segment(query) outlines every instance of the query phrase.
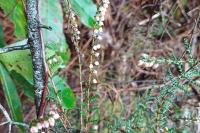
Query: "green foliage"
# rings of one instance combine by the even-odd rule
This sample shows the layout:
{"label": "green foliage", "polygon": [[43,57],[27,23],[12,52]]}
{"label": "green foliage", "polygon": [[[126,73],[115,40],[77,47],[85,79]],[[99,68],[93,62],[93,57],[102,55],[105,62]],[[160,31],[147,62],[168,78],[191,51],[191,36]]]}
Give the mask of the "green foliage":
{"label": "green foliage", "polygon": [[47,0],[45,1],[39,1],[39,10],[40,8],[39,14],[41,22],[41,24],[43,24],[51,27],[52,29],[53,30],[42,29],[43,39],[45,43],[46,47],[48,45],[55,45],[52,47],[57,48],[54,50],[57,50],[61,52],[65,52],[66,55],[70,54],[66,52],[67,46],[66,40],[64,35],[63,26],[63,15],[62,11],[61,6],[58,0]]}
{"label": "green foliage", "polygon": [[93,0],[70,0],[72,7],[72,8],[76,14],[80,17],[81,22],[90,28],[96,28],[97,24],[94,17],[95,17],[96,13],[97,13],[97,9],[96,5],[91,1]]}
{"label": "green foliage", "polygon": [[[64,78],[59,77],[61,76],[55,75],[52,80],[54,81],[55,85],[57,90],[56,90],[60,99],[62,103],[61,103],[63,108],[66,109],[71,109],[75,107],[76,99],[76,98],[73,93],[72,89],[69,86],[68,88]],[[49,83],[50,95],[48,96],[49,98],[54,100],[58,103],[59,103],[59,99],[58,101],[57,96],[55,92],[52,84],[50,80],[49,82],[51,83]]]}
{"label": "green foliage", "polygon": [[[5,66],[8,70],[9,71],[13,71],[11,70],[15,71],[23,76],[28,82],[33,83],[32,65],[30,51],[28,50],[19,50],[17,51],[13,51],[8,53],[0,54],[0,60]],[[17,46],[21,45],[26,44],[26,40],[25,40],[18,42],[13,45],[10,46],[12,46],[19,45]]]}
{"label": "green foliage", "polygon": [[[8,72],[2,64],[0,62],[0,78],[3,88],[3,89],[7,103],[9,107],[11,115],[12,115],[13,120],[19,122],[23,122],[23,114],[22,107],[19,96],[18,95],[15,85],[12,80],[11,77],[10,77]],[[21,130],[23,130],[22,127]]]}
{"label": "green foliage", "polygon": [[63,88],[62,90],[58,91],[58,95],[60,98],[62,102],[62,107],[65,109],[71,109],[75,107],[75,103],[76,99],[73,92],[71,88]]}
{"label": "green foliage", "polygon": [[15,71],[11,71],[10,74],[13,80],[13,81],[15,84],[19,92],[23,92],[31,101],[34,101],[34,89],[33,85],[28,82],[23,76]]}
{"label": "green foliage", "polygon": [[[111,129],[112,132],[116,132],[121,131],[133,133],[134,132],[139,132],[143,133],[148,132],[168,132],[172,133],[183,132],[193,132],[190,130],[188,130],[186,126],[179,127],[177,123],[181,123],[183,119],[182,115],[183,113],[180,107],[176,104],[175,100],[180,99],[181,101],[181,97],[177,97],[177,93],[181,93],[187,96],[191,94],[190,90],[188,89],[189,85],[199,86],[199,82],[194,80],[195,78],[200,76],[200,69],[198,63],[192,54],[190,45],[187,38],[184,38],[184,45],[186,50],[185,57],[187,59],[180,58],[175,55],[167,57],[151,57],[147,55],[143,55],[141,59],[145,62],[150,62],[162,64],[167,64],[171,66],[167,71],[167,77],[163,81],[164,85],[162,85],[158,88],[154,88],[152,84],[152,89],[148,90],[139,97],[133,106],[134,110],[129,117],[125,119],[121,116],[116,116],[115,114],[113,121],[108,121],[107,124],[108,129]],[[179,74],[175,76],[170,68],[175,66],[179,70]],[[185,70],[183,66],[185,63],[189,64],[190,68]],[[192,122],[188,120],[189,121],[184,121],[185,125],[189,126]],[[155,89],[159,89],[156,92],[160,92],[158,96],[153,95],[155,92]],[[188,109],[187,113],[191,113]],[[193,117],[192,121],[196,121]]]}
{"label": "green foliage", "polygon": [[22,6],[22,1],[18,0],[1,0],[0,5],[0,6],[3,10],[5,14],[9,16],[10,20],[13,22],[15,29],[15,36],[20,39],[25,38],[26,34],[26,20],[24,15],[23,4]]}

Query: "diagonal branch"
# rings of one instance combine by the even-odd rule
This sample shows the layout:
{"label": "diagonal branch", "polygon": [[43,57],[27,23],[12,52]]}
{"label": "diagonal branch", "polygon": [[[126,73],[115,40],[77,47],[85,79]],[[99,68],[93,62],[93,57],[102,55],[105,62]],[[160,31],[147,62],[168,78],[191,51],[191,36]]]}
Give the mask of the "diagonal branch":
{"label": "diagonal branch", "polygon": [[43,105],[42,107],[40,106],[44,104],[44,102],[46,94],[45,92],[47,84],[47,78],[46,69],[44,46],[42,39],[40,30],[41,26],[39,21],[38,4],[38,0],[27,0],[27,18],[28,38],[30,46],[31,56],[32,54],[33,73],[34,84],[35,94],[35,101],[36,107],[37,117],[41,117],[43,114],[44,109]]}

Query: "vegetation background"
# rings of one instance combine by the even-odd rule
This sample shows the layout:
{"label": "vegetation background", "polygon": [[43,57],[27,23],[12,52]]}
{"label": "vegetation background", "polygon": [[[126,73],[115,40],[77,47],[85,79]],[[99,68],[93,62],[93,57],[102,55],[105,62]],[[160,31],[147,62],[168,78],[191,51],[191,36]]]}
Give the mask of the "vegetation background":
{"label": "vegetation background", "polygon": [[[49,50],[47,56],[47,62],[56,56],[58,63],[50,65],[52,76],[58,90],[61,103],[59,103],[50,81],[49,85],[50,95],[48,95],[48,99],[53,107],[56,105],[61,118],[54,128],[50,129],[49,132],[75,132],[124,133],[145,133],[150,132],[179,133],[200,133],[200,70],[199,66],[200,50],[200,0],[111,0],[106,14],[103,29],[100,54],[100,66],[98,69],[98,74],[99,82],[94,92],[87,98],[86,93],[81,92],[80,79],[81,75],[84,82],[88,82],[90,58],[93,30],[90,24],[82,19],[84,13],[90,16],[92,12],[88,12],[91,5],[84,5],[84,2],[73,0],[76,4],[84,7],[82,12],[76,13],[77,9],[72,7],[78,18],[77,22],[80,32],[79,50],[82,56],[82,71],[80,74],[79,61],[79,56],[73,43],[72,35],[72,31],[69,27],[70,16],[67,15],[70,11],[66,5],[64,8],[60,1],[44,0],[39,7],[42,23],[52,27],[53,31],[44,30],[43,32],[46,44]],[[33,90],[31,63],[27,52],[20,51],[3,54],[0,54],[0,77],[1,81],[0,94],[0,102],[7,110],[14,120],[23,120],[23,122],[30,124],[35,117],[34,95]],[[21,0],[0,0],[0,47],[6,46],[24,40],[27,34],[23,3]],[[8,132],[8,125],[0,126],[0,133]],[[12,126],[12,132],[22,132],[23,130]],[[0,112],[0,123],[5,121],[4,115]],[[80,121],[81,116],[83,116],[83,128],[81,128]],[[93,4],[97,5],[97,10],[100,0],[95,0]],[[13,103],[22,109],[11,108]],[[83,89],[87,92],[87,84],[83,84]],[[80,102],[82,93],[84,93],[83,103]],[[87,100],[91,106],[89,110],[85,109],[88,104]],[[8,97],[12,97],[9,104]],[[90,116],[87,118],[88,111]],[[79,110],[82,105],[83,109]]]}

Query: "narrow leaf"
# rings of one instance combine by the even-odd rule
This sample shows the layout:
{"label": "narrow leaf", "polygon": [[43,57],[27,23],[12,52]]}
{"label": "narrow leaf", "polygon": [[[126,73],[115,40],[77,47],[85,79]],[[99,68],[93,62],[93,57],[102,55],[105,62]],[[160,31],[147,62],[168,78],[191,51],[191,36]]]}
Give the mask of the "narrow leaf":
{"label": "narrow leaf", "polygon": [[10,110],[11,116],[12,114],[12,119],[15,121],[19,122],[23,122],[23,114],[22,107],[19,96],[18,95],[16,88],[8,72],[2,64],[0,62],[0,80],[2,84],[4,93],[5,95],[6,100]]}

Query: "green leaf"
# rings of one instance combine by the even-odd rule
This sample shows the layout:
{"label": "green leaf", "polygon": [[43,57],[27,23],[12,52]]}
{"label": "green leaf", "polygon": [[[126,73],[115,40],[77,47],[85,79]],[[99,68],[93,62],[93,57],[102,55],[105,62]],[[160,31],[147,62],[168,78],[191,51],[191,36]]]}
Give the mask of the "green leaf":
{"label": "green leaf", "polygon": [[[62,107],[66,109],[71,109],[75,107],[76,99],[76,98],[73,93],[72,89],[68,87],[65,81],[65,79],[60,77],[61,76],[55,75],[53,78],[53,80],[55,84],[58,95],[61,100],[62,103]],[[50,96],[47,97],[53,98],[53,99],[58,102],[58,100],[54,91],[51,81],[49,81]]]}
{"label": "green leaf", "polygon": [[[57,55],[61,57],[63,61],[63,64],[65,64],[69,61],[70,55],[70,54],[64,33],[63,28],[63,22],[64,24],[63,18],[63,14],[61,6],[59,2],[59,0],[47,0],[43,1],[39,1],[40,19],[42,24],[50,26],[52,28],[51,32],[50,30],[42,29],[43,39],[45,43],[46,47],[47,47],[55,52],[56,54]],[[46,52],[47,57],[48,56],[48,52]]]}
{"label": "green leaf", "polygon": [[26,35],[26,19],[25,19],[23,7],[22,2],[21,0],[1,0],[0,5],[0,6],[3,10],[6,15],[9,15],[9,17],[13,23],[15,28],[15,36],[18,38],[24,38]]}
{"label": "green leaf", "polygon": [[62,104],[63,108],[67,109],[71,109],[75,107],[75,103],[76,99],[72,90],[73,89],[67,88],[63,88],[63,90],[59,91],[58,94],[62,102]]}
{"label": "green leaf", "polygon": [[[32,84],[33,82],[33,77],[32,64],[31,59],[30,50],[16,50],[18,51],[7,52],[9,53],[0,54],[0,60],[5,66],[8,70],[8,71],[12,71],[13,70],[20,74],[24,76],[24,77],[28,82]],[[18,42],[12,45],[9,46],[21,45],[26,44],[27,39],[22,41]]]}
{"label": "green leaf", "polygon": [[97,24],[94,18],[96,14],[97,10],[97,9],[96,5],[91,1],[93,0],[70,0],[71,2],[72,8],[76,14],[80,17],[81,22],[90,28],[96,28]]}
{"label": "green leaf", "polygon": [[[7,52],[9,53],[0,54],[0,60],[10,72],[13,71],[17,72],[17,73],[22,75],[30,84],[33,84],[33,74],[31,57],[30,50],[16,50],[18,51]],[[57,54],[59,52],[55,51],[58,49],[48,48],[47,46],[46,51],[46,56],[47,62],[48,64],[49,60],[53,60],[55,57],[57,61],[56,62],[52,61],[52,64],[49,64],[50,72],[51,70],[52,75],[56,73],[58,70],[58,69],[63,67],[64,62],[62,57]],[[8,46],[16,46],[23,45],[27,43],[27,39],[20,41]],[[16,58],[13,58],[14,57]]]}
{"label": "green leaf", "polygon": [[18,95],[16,88],[8,72],[2,64],[0,62],[0,80],[2,84],[4,93],[6,98],[6,100],[8,104],[13,120],[19,122],[23,122],[23,114],[22,107],[19,96]]}
{"label": "green leaf", "polygon": [[11,71],[10,74],[16,86],[19,91],[24,92],[24,94],[28,97],[33,101],[34,99],[34,89],[33,85],[28,82],[23,76],[14,71]]}
{"label": "green leaf", "polygon": [[64,35],[63,26],[63,15],[61,6],[59,2],[59,0],[42,0],[40,1],[39,2],[39,8],[40,12],[39,13],[40,19],[42,24],[50,26],[53,29],[51,30],[42,29],[43,39],[45,43],[46,44],[50,44],[57,48],[59,51],[66,52],[67,45],[66,44],[66,40]]}

